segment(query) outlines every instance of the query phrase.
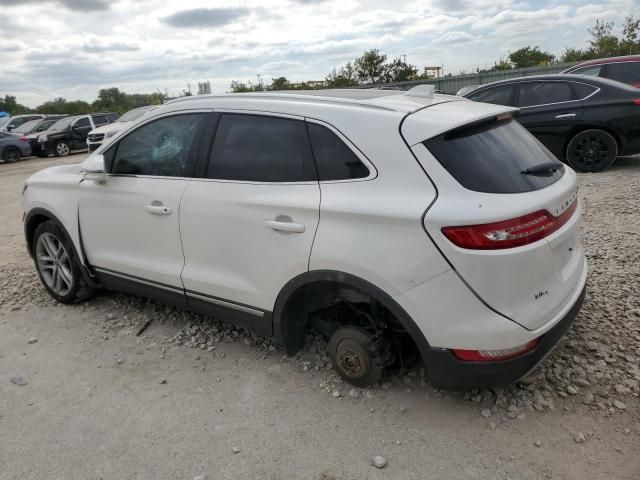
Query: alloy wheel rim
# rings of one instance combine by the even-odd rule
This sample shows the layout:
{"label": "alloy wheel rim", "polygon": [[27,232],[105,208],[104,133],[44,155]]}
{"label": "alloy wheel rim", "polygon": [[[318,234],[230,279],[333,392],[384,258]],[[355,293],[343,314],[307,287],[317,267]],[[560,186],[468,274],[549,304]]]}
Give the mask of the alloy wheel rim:
{"label": "alloy wheel rim", "polygon": [[66,155],[69,153],[69,149],[68,145],[64,143],[61,143],[56,146],[56,148],[57,152],[61,155]]}
{"label": "alloy wheel rim", "polygon": [[71,291],[73,284],[73,276],[70,256],[59,239],[54,235],[50,233],[44,233],[38,239],[36,245],[36,258],[39,271],[47,287],[59,296],[66,296]]}
{"label": "alloy wheel rim", "polygon": [[610,150],[608,145],[604,138],[597,136],[585,136],[573,147],[573,158],[576,163],[593,168],[598,166],[606,162],[609,156]]}
{"label": "alloy wheel rim", "polygon": [[18,156],[18,152],[15,150],[10,150],[7,154],[7,160],[11,162],[17,160]]}

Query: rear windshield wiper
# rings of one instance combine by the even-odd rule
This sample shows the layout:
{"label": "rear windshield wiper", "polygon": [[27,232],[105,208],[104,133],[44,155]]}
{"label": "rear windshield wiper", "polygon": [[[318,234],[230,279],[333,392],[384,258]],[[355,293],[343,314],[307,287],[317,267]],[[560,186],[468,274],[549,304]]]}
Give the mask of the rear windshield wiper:
{"label": "rear windshield wiper", "polygon": [[540,175],[551,174],[563,168],[565,166],[559,162],[545,162],[526,169],[521,172],[522,174],[529,175]]}

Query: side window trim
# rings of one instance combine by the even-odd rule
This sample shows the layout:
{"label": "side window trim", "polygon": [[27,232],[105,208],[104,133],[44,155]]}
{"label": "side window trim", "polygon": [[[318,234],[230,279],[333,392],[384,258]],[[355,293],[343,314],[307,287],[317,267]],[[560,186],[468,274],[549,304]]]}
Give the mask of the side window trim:
{"label": "side window trim", "polygon": [[344,183],[350,183],[374,180],[378,175],[378,171],[374,164],[369,160],[359,148],[355,145],[338,129],[332,125],[324,121],[310,117],[305,117],[305,123],[313,123],[327,128],[335,134],[369,170],[369,174],[367,177],[351,179],[333,180],[320,180],[319,184]]}
{"label": "side window trim", "polygon": [[[211,113],[212,109],[198,109],[194,110],[183,110],[170,112],[146,119],[144,123],[138,124],[134,129],[119,137],[117,141],[102,153],[104,156],[111,155],[112,159],[116,157],[118,148],[121,141],[141,128],[153,122],[169,117],[192,114],[202,114],[204,119],[200,121],[196,134],[196,138],[202,137],[206,123],[207,114]],[[112,173],[114,165],[113,160],[110,164],[106,175],[116,177],[128,177],[158,179],[168,179],[181,180],[194,178],[194,170],[200,143],[198,140],[190,150],[189,156],[185,170],[185,176],[181,177],[169,176],[122,174]]]}
{"label": "side window trim", "polygon": [[[228,108],[214,108],[210,114],[209,124],[206,130],[206,134],[212,133],[208,142],[204,140],[200,147],[199,157],[193,180],[210,182],[267,185],[302,185],[306,184],[317,185],[319,180],[292,181],[286,182],[274,182],[251,180],[239,180],[207,178],[206,174],[209,168],[209,164],[212,160],[212,154],[213,146],[220,122],[224,114],[249,115],[296,120],[304,123],[306,118],[299,116],[290,114],[275,112]],[[311,148],[307,134],[304,142],[310,145],[308,149],[312,159]]]}

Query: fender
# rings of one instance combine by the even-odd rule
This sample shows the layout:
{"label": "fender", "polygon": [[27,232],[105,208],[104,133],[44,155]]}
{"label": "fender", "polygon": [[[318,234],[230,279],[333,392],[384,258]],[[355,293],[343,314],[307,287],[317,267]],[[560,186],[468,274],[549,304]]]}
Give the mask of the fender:
{"label": "fender", "polygon": [[325,270],[317,270],[303,273],[289,281],[281,290],[274,305],[273,318],[274,337],[283,344],[288,354],[293,355],[302,348],[304,340],[304,331],[306,323],[294,321],[295,315],[291,314],[292,307],[291,302],[296,292],[306,285],[318,282],[332,282],[355,288],[377,300],[392,313],[409,334],[419,350],[423,359],[427,357],[430,347],[428,341],[413,320],[401,306],[388,294],[373,284],[361,278],[341,271]]}
{"label": "fender", "polygon": [[80,260],[81,266],[81,270],[85,279],[90,287],[96,288],[100,286],[87,261],[87,258],[84,250],[80,228],[79,214],[77,215],[78,241],[79,245],[76,245],[67,230],[65,226],[55,215],[45,208],[39,207],[35,207],[28,212],[24,219],[24,233],[29,255],[33,258],[32,243],[33,235],[37,226],[40,222],[35,222],[36,217],[44,217],[48,220],[54,221],[62,230],[65,235],[67,240],[73,245]]}

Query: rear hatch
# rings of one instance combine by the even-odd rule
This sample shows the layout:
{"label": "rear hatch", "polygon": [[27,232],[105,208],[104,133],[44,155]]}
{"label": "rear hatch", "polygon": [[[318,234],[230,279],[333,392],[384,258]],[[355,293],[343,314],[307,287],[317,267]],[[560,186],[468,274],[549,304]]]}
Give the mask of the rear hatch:
{"label": "rear hatch", "polygon": [[[408,117],[405,124],[408,136],[417,135],[422,117],[435,115],[441,118],[451,118],[450,112],[434,110],[454,107],[457,111],[456,119],[463,119],[456,126],[412,145],[412,149],[438,189],[438,197],[424,217],[424,225],[429,235],[463,280],[488,307],[531,330],[541,327],[559,313],[584,282],[585,264],[580,241],[580,210],[575,172],[561,163],[511,116],[508,110],[496,111],[494,106],[457,102],[428,108]],[[424,126],[434,131],[433,118],[424,120]]]}

